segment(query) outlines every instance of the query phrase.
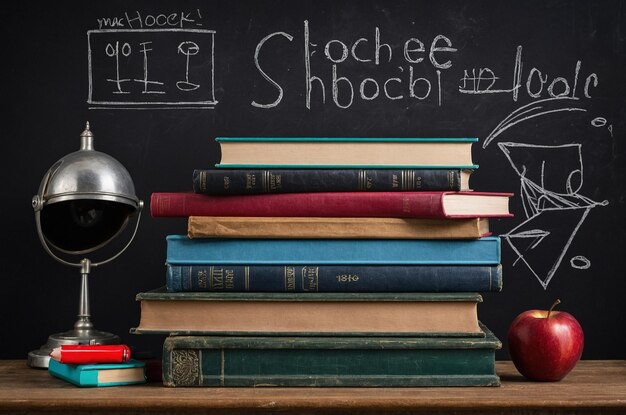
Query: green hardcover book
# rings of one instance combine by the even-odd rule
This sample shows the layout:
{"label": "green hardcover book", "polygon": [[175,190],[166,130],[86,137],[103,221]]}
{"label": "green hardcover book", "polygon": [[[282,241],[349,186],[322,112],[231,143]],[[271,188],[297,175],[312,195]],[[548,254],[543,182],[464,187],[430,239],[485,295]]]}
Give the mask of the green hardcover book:
{"label": "green hardcover book", "polygon": [[381,387],[452,386],[499,386],[500,382],[495,369],[495,350],[501,348],[501,343],[486,327],[482,326],[486,336],[479,338],[333,337],[270,337],[172,336],[165,339],[163,353],[163,381],[165,386],[244,387],[274,386],[313,387]]}
{"label": "green hardcover book", "polygon": [[[478,323],[477,306],[483,299],[478,293],[336,293],[188,292],[169,293],[162,289],[137,294],[137,300],[141,302],[140,324],[131,331],[137,334],[147,333],[187,335],[304,336],[324,335],[329,336],[375,336],[485,337]],[[228,277],[224,275],[224,284],[228,283]]]}

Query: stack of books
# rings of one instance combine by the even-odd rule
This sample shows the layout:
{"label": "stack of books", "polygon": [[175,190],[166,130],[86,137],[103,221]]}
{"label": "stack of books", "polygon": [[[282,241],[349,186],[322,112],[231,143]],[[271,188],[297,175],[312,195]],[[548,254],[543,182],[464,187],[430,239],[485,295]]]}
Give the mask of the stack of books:
{"label": "stack of books", "polygon": [[469,189],[469,176],[476,167],[472,162],[471,148],[476,139],[440,139],[220,138],[221,163],[213,170],[196,170],[193,174],[193,192],[152,193],[150,209],[153,217],[188,217],[187,235],[167,235],[166,287],[138,294],[141,305],[141,321],[134,333],[168,333],[163,352],[163,379],[166,386],[491,386],[500,384],[495,369],[495,351],[502,343],[478,320],[478,304],[483,301],[480,293],[501,290],[500,239],[489,232],[489,217],[509,217],[509,193],[476,192]]}

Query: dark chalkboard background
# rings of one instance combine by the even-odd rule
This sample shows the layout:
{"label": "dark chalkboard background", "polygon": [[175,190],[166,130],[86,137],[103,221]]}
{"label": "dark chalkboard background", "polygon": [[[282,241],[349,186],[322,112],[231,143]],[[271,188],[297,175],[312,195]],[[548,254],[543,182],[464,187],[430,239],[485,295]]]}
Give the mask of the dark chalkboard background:
{"label": "dark chalkboard background", "polygon": [[[539,240],[518,238],[537,228],[550,233],[524,259],[503,239],[504,290],[486,295],[478,316],[505,342],[508,325],[524,309],[549,307],[555,298],[582,323],[586,336],[584,359],[626,358],[625,256],[624,151],[626,108],[626,1],[478,1],[306,1],[170,1],[54,2],[42,8],[30,0],[3,5],[2,40],[2,174],[4,189],[0,213],[3,234],[0,358],[25,358],[29,350],[40,347],[49,334],[70,329],[77,311],[79,274],[51,260],[38,242],[30,202],[45,172],[57,159],[77,149],[85,121],[90,120],[97,149],[118,158],[131,173],[139,196],[148,204],[151,192],[190,190],[192,169],[209,167],[220,158],[215,136],[465,136],[480,137],[473,156],[480,166],[471,183],[476,190],[516,192],[511,206],[516,218],[491,222],[496,234],[509,234],[518,250]],[[184,219],[152,219],[146,207],[137,237],[129,250],[111,264],[93,270],[91,280],[92,315],[97,328],[120,334],[125,342],[158,354],[162,338],[130,336],[127,331],[140,319],[135,294],[164,284],[165,234],[186,232]],[[545,188],[545,207],[554,207],[524,226],[533,213],[523,202],[520,176]],[[511,163],[499,143],[527,144],[511,148]],[[307,60],[313,80],[307,105]],[[334,64],[337,80],[336,103],[332,91]],[[305,52],[305,27],[308,31],[310,56]],[[507,359],[506,343],[498,358]],[[375,62],[378,36],[379,62]],[[121,74],[115,72],[117,57]]]}

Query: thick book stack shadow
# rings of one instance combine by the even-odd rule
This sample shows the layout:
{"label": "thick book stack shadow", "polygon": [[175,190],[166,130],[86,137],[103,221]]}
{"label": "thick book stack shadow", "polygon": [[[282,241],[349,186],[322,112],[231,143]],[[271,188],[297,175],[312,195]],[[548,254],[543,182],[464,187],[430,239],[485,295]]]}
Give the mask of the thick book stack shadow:
{"label": "thick book stack shadow", "polygon": [[495,352],[502,344],[478,319],[478,305],[483,301],[480,293],[501,291],[500,239],[489,232],[489,217],[507,217],[509,194],[470,191],[471,145],[476,139],[334,139],[324,138],[219,139],[223,157],[216,169],[193,171],[193,192],[153,193],[150,207],[153,217],[188,217],[187,235],[167,235],[165,287],[137,294],[142,316],[135,333],[168,333],[163,350],[163,381],[166,386],[495,386],[500,383],[495,368]]}

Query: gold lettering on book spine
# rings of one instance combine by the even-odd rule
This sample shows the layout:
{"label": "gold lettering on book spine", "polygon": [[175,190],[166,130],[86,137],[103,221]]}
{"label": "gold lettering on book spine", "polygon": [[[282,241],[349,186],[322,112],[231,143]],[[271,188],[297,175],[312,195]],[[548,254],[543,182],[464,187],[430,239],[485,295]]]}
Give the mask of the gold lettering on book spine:
{"label": "gold lettering on book spine", "polygon": [[[207,287],[207,282],[208,278],[206,270],[199,270],[196,275],[197,276],[198,286],[199,288],[206,289]],[[192,286],[191,282],[188,286]],[[191,275],[191,272],[188,274]]]}
{"label": "gold lettering on book spine", "polygon": [[269,175],[269,181],[268,190],[272,191],[276,191],[281,189],[282,187],[282,175],[280,174],[276,174],[268,173]]}
{"label": "gold lettering on book spine", "polygon": [[284,277],[285,291],[295,291],[295,267],[285,266],[284,269]]}
{"label": "gold lettering on book spine", "polygon": [[249,266],[244,266],[244,280],[245,290],[248,291],[250,290],[250,270]]}
{"label": "gold lettering on book spine", "polygon": [[276,174],[271,172],[267,170],[264,170],[261,175],[261,186],[262,192],[267,193],[274,192],[282,188],[282,174]]}
{"label": "gold lettering on book spine", "polygon": [[301,276],[302,290],[307,292],[311,291],[318,292],[318,283],[319,267],[303,267],[301,270]]}
{"label": "gold lettering on book spine", "polygon": [[250,173],[246,173],[246,190],[249,190],[257,188],[256,187],[256,177],[255,175]]}
{"label": "gold lettering on book spine", "polygon": [[221,268],[210,267],[210,279],[211,289],[214,290],[223,290],[224,288],[224,270],[225,269]]}
{"label": "gold lettering on book spine", "polygon": [[173,350],[170,356],[171,360],[170,364],[173,383],[177,386],[189,386],[200,385],[200,358],[198,350],[182,349],[177,350]]}
{"label": "gold lettering on book spine", "polygon": [[232,269],[226,269],[225,271],[224,278],[225,288],[228,290],[233,290],[234,288],[234,270]]}
{"label": "gold lettering on book spine", "polygon": [[347,283],[358,282],[360,278],[357,274],[340,274],[335,276],[337,282],[342,283]]}

